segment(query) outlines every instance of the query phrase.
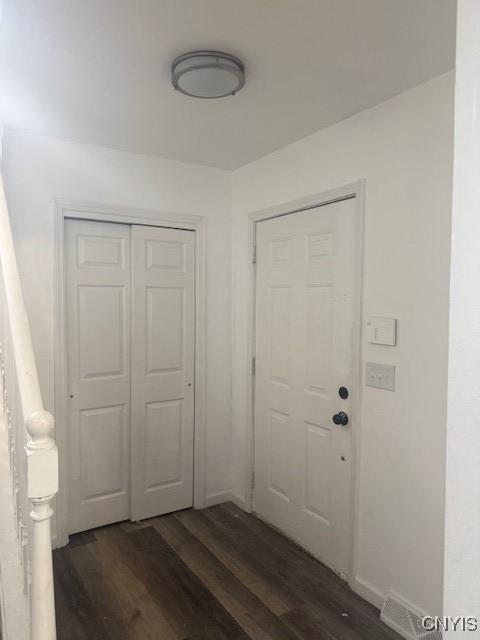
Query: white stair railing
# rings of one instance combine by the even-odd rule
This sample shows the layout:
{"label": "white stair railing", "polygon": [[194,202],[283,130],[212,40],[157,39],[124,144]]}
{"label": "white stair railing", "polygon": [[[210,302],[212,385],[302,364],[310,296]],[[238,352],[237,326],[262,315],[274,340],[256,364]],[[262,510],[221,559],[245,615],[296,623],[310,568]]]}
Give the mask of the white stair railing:
{"label": "white stair railing", "polygon": [[[0,529],[8,539],[10,528],[16,527],[17,558],[8,557],[5,545],[0,551],[0,591],[2,607],[2,630],[6,640],[16,640],[24,637],[30,640],[55,640],[56,636],[51,538],[51,503],[58,490],[58,453],[54,438],[54,420],[52,415],[44,410],[30,330],[21,285],[3,184],[0,177],[0,363],[2,400],[0,404],[0,427],[5,429],[9,453],[4,453],[10,470],[11,512],[1,496]],[[22,585],[11,578],[20,566],[23,574]],[[22,617],[22,598],[25,605],[25,612]]]}

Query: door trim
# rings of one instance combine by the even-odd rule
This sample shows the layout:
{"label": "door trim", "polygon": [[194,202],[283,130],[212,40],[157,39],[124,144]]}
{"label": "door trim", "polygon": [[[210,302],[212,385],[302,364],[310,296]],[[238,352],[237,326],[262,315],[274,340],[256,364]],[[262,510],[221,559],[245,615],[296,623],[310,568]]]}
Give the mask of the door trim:
{"label": "door trim", "polygon": [[205,302],[206,280],[206,217],[190,214],[177,214],[159,211],[57,199],[54,205],[55,233],[55,261],[54,266],[55,288],[54,311],[54,372],[56,439],[59,451],[59,464],[60,486],[56,502],[53,544],[56,548],[68,545],[68,511],[69,499],[68,492],[69,478],[66,460],[68,456],[67,412],[66,343],[64,237],[64,221],[69,218],[134,225],[143,225],[195,231],[195,382],[194,419],[194,485],[193,492],[194,508],[199,509],[207,506],[205,473],[206,469],[206,306]]}
{"label": "door trim", "polygon": [[[362,387],[361,383],[363,296],[364,238],[365,198],[366,180],[360,180],[341,187],[280,204],[262,210],[254,211],[249,214],[249,235],[248,240],[249,262],[249,290],[248,311],[249,317],[247,343],[248,355],[248,363],[252,362],[255,355],[255,337],[256,315],[255,303],[256,285],[256,270],[254,259],[256,248],[256,223],[267,220],[312,209],[348,199],[356,199],[356,211],[359,223],[357,227],[357,239],[358,246],[356,268],[355,306],[357,319],[354,325],[353,356],[353,387],[354,400],[352,404],[352,419],[355,427],[352,431],[352,452],[353,458],[351,496],[350,502],[352,515],[349,534],[350,542],[350,553],[347,583],[356,591],[356,579],[358,563],[359,499],[359,457],[361,430]],[[249,366],[248,371],[248,388],[249,388],[247,413],[249,417],[248,446],[250,453],[245,464],[245,474],[246,498],[244,507],[249,511],[253,511],[255,438],[255,381],[253,371]]]}

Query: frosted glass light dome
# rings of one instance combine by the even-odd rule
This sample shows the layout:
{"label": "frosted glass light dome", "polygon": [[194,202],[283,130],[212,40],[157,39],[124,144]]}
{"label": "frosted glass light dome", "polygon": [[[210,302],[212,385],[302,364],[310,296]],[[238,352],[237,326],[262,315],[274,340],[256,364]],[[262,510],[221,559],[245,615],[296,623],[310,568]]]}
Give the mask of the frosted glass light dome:
{"label": "frosted glass light dome", "polygon": [[214,51],[194,51],[179,56],[172,62],[172,83],[175,89],[189,96],[201,98],[218,98],[233,95],[245,85],[245,70],[242,61],[236,57],[226,53]]}

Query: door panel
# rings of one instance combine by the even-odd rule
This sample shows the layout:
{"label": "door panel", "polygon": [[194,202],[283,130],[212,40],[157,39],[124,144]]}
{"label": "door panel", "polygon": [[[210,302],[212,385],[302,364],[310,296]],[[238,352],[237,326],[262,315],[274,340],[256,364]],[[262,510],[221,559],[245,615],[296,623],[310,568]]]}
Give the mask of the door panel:
{"label": "door panel", "polygon": [[[126,307],[124,298],[125,294],[124,286],[106,286],[78,285],[79,342],[80,380],[90,379],[109,378],[116,375],[125,375],[125,347],[124,342],[125,330],[123,325]],[[97,349],[100,342],[102,349]]]}
{"label": "door panel", "polygon": [[149,403],[146,408],[146,441],[148,445],[146,452],[146,489],[150,490],[181,482],[182,476],[182,400],[177,400]]}
{"label": "door panel", "polygon": [[192,506],[193,498],[194,362],[194,232],[160,228],[132,226],[133,274],[133,311],[132,458],[132,519],[137,520]]}
{"label": "door panel", "polygon": [[[337,394],[340,385],[352,389],[354,305],[355,296],[356,232],[355,200],[353,199],[257,223],[256,343],[255,414],[255,483],[254,508],[264,518],[290,535],[327,564],[344,574],[348,572],[349,546],[351,474],[351,395],[344,401]],[[344,410],[350,417],[347,427],[333,425],[332,415]]]}
{"label": "door panel", "polygon": [[[182,367],[184,304],[184,288],[155,287],[146,287],[146,324],[147,374],[153,374],[167,372],[180,372]],[[157,330],[161,325],[163,331]]]}
{"label": "door panel", "polygon": [[[82,486],[82,499],[86,501],[98,498],[120,494],[124,488],[124,474],[122,453],[124,445],[124,433],[126,425],[124,404],[118,406],[84,410],[80,412],[80,451]],[[109,464],[105,464],[105,460],[109,460]]]}
{"label": "door panel", "polygon": [[70,219],[65,222],[66,291],[67,323],[67,365],[69,416],[70,505],[69,534],[128,518],[130,513],[130,491],[129,446],[130,432],[130,231],[128,226]]}

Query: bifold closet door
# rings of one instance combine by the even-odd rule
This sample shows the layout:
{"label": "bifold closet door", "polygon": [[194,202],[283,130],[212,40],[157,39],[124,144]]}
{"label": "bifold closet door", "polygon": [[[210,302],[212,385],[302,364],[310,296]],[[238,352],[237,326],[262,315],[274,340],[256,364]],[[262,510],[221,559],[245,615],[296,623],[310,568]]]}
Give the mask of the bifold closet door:
{"label": "bifold closet door", "polygon": [[66,291],[69,467],[69,534],[127,519],[137,520],[193,506],[193,486],[195,259],[194,255],[195,233],[188,231],[70,219],[65,224]]}
{"label": "bifold closet door", "polygon": [[194,381],[195,251],[195,233],[190,231],[141,226],[132,226],[133,293],[132,334],[132,506],[131,519],[137,520],[189,507],[193,504]]}
{"label": "bifold closet door", "polygon": [[69,534],[130,518],[130,406],[131,266],[130,227],[125,225],[71,219],[65,221],[66,309],[67,333],[66,340],[67,352],[69,468]]}

